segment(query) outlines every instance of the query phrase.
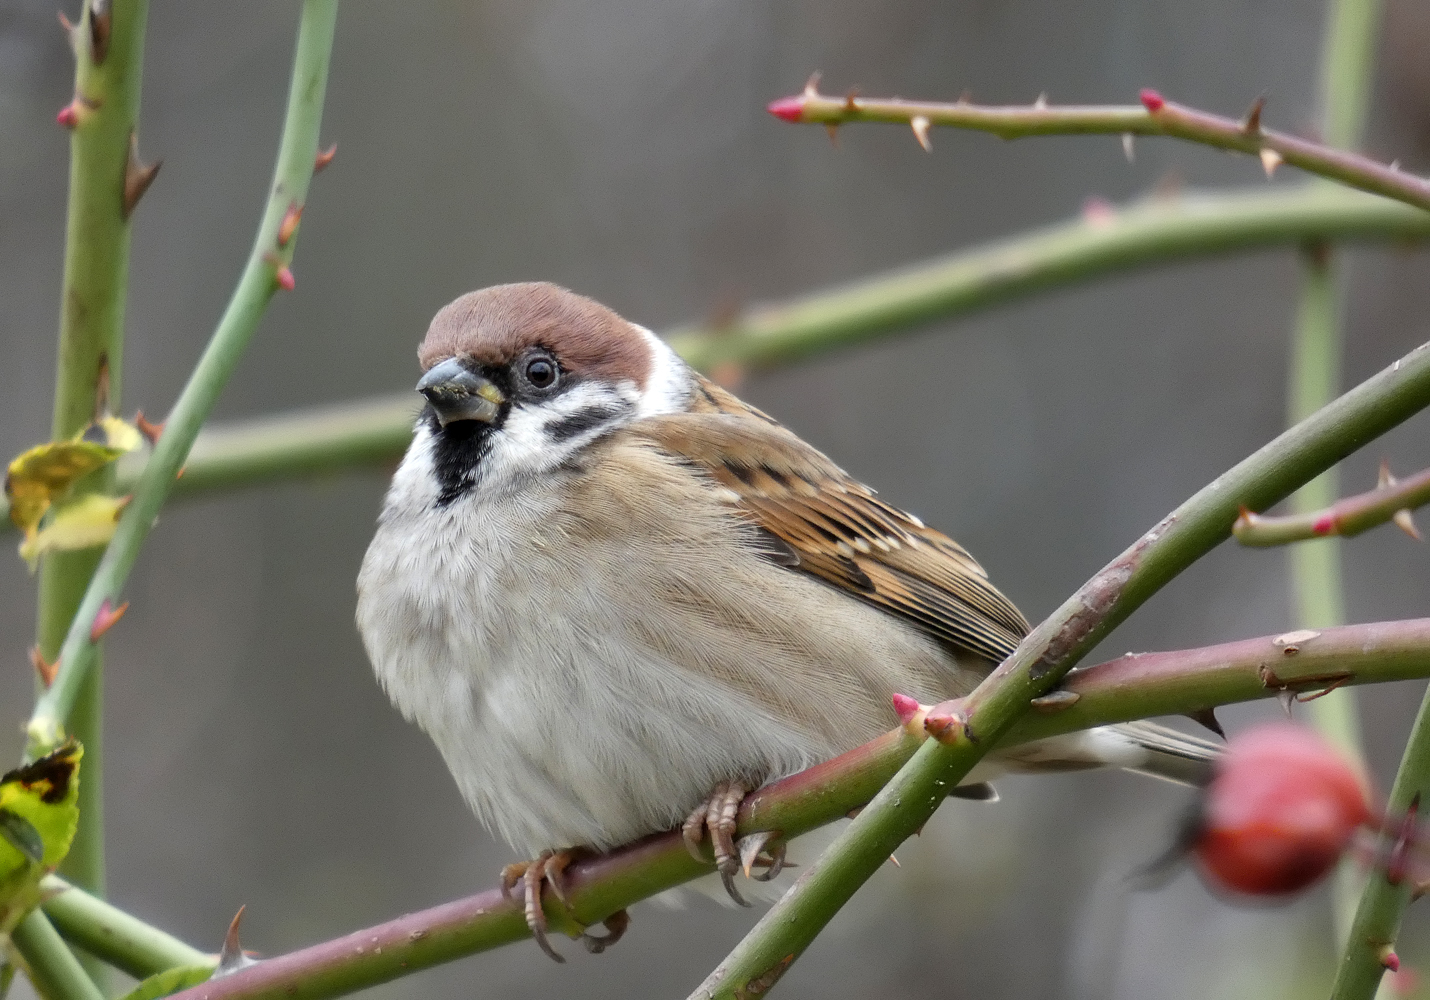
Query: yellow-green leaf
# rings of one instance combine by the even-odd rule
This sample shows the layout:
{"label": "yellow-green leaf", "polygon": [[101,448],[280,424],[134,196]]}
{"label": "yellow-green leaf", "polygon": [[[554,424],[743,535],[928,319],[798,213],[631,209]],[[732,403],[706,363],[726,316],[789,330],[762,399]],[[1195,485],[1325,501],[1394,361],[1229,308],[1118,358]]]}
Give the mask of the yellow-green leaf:
{"label": "yellow-green leaf", "polygon": [[108,417],[91,424],[72,440],[43,444],[27,450],[9,464],[5,481],[5,492],[11,506],[10,515],[14,524],[28,536],[35,532],[41,519],[55,500],[63,495],[76,480],[108,464],[124,454],[140,447],[143,439],[136,427],[116,417]]}
{"label": "yellow-green leaf", "polygon": [[211,965],[177,966],[161,971],[144,979],[131,991],[123,996],[120,1000],[156,1000],[207,981],[212,975],[215,968]]}
{"label": "yellow-green leaf", "polygon": [[71,739],[50,754],[0,776],[0,933],[6,933],[40,899],[38,886],[41,876],[58,865],[68,851],[77,828],[79,765],[83,750],[77,742]]}
{"label": "yellow-green leaf", "polygon": [[113,497],[103,494],[89,494],[57,507],[45,527],[26,536],[19,545],[19,553],[27,562],[32,573],[37,568],[40,558],[48,552],[77,550],[105,544],[113,537],[119,515],[132,497]]}

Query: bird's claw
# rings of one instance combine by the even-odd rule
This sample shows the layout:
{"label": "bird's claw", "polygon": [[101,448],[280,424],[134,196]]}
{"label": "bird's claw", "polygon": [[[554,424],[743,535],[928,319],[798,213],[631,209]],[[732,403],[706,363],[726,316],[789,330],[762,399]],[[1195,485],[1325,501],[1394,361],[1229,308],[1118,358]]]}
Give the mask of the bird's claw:
{"label": "bird's claw", "polygon": [[[543,883],[549,885],[554,896],[569,910],[570,905],[563,875],[564,871],[579,855],[579,850],[566,850],[558,852],[546,851],[532,861],[507,865],[501,872],[501,889],[503,897],[509,899],[511,891],[520,883],[522,887],[525,919],[535,941],[545,954],[559,964],[566,960],[552,947],[548,935],[548,924],[541,897]],[[629,925],[630,919],[626,911],[622,910],[604,919],[603,924],[608,932],[603,935],[581,934],[580,939],[588,952],[597,955],[618,941]]]}
{"label": "bird's claw", "polygon": [[589,933],[582,933],[581,940],[583,945],[590,954],[600,954],[607,948],[615,944],[622,937],[629,925],[630,919],[628,912],[623,909],[608,917],[602,922],[607,931],[605,935],[593,935]]}
{"label": "bird's claw", "polygon": [[[741,783],[734,781],[719,782],[710,796],[690,814],[682,826],[682,838],[689,853],[699,862],[707,863],[700,848],[706,830],[710,832],[714,862],[729,897],[740,906],[750,906],[735,886],[735,875],[743,869],[746,876],[761,881],[767,881],[776,876],[785,865],[783,842],[768,850],[770,843],[779,839],[779,831],[760,831],[741,839],[737,848],[734,838],[739,807],[747,792]],[[752,869],[761,862],[766,867],[764,872],[752,875]],[[761,858],[760,854],[768,852],[768,859]]]}

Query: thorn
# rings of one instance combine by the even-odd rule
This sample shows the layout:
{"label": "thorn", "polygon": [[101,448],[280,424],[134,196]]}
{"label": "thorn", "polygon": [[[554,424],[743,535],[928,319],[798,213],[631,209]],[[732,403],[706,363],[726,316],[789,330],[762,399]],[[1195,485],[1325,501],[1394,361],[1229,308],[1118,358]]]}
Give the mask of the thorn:
{"label": "thorn", "polygon": [[104,62],[108,51],[112,25],[112,17],[110,0],[90,0],[89,23],[92,62],[97,66]]}
{"label": "thorn", "polygon": [[1412,512],[1408,509],[1402,509],[1393,515],[1392,522],[1415,541],[1423,541],[1423,538],[1414,521]]}
{"label": "thorn", "polygon": [[1381,965],[1392,973],[1398,973],[1401,968],[1401,963],[1396,953],[1391,946],[1387,944],[1381,947],[1378,952],[1378,957]]}
{"label": "thorn", "polygon": [[1053,691],[1045,695],[1032,699],[1029,706],[1036,710],[1045,713],[1053,713],[1069,708],[1080,700],[1080,695],[1075,692],[1063,689]]}
{"label": "thorn", "polygon": [[820,96],[817,87],[822,75],[821,71],[815,71],[810,75],[802,92],[804,96],[811,98],[816,98]]}
{"label": "thorn", "polygon": [[1399,159],[1395,159],[1388,165],[1388,169],[1394,172],[1398,172],[1400,169],[1400,163]]}
{"label": "thorn", "polygon": [[34,667],[45,689],[49,688],[53,683],[58,671],[59,663],[58,658],[53,664],[45,661],[38,645],[33,645],[29,651],[30,661]]}
{"label": "thorn", "polygon": [[219,956],[218,964],[210,980],[225,976],[256,963],[243,949],[240,942],[240,926],[242,917],[246,909],[246,905],[239,908],[229,926]]}
{"label": "thorn", "polygon": [[124,615],[129,605],[127,601],[115,608],[107,597],[103,602],[92,623],[90,631],[90,643],[95,643],[115,625]]}
{"label": "thorn", "polygon": [[1165,106],[1165,100],[1159,92],[1153,89],[1147,88],[1140,91],[1140,101],[1149,113],[1154,114],[1162,110]]}
{"label": "thorn", "polygon": [[72,22],[63,11],[58,11],[57,15],[60,24],[66,33],[73,56],[78,59],[80,54],[79,49],[81,35],[79,26]]}
{"label": "thorn", "polygon": [[1327,536],[1335,533],[1336,526],[1334,515],[1327,513],[1316,519],[1312,526],[1312,533],[1318,536]]}
{"label": "thorn", "polygon": [[784,121],[791,123],[798,123],[802,121],[805,102],[805,96],[791,96],[772,101],[767,106],[767,111],[772,115]]}
{"label": "thorn", "polygon": [[1222,726],[1216,716],[1214,708],[1208,708],[1197,712],[1187,713],[1187,717],[1198,723],[1224,740],[1227,738]]}
{"label": "thorn", "polygon": [[837,131],[837,125],[834,123],[827,123],[825,127],[832,146],[837,149],[838,148]]}
{"label": "thorn", "polygon": [[285,247],[291,239],[297,229],[303,215],[303,207],[292,200],[281,222],[277,235],[277,239],[279,247]]}
{"label": "thorn", "polygon": [[894,854],[891,854],[888,860],[897,868],[902,868],[898,860]]}
{"label": "thorn", "polygon": [[965,105],[971,103],[972,97],[971,89],[964,89],[961,93],[957,103]]}
{"label": "thorn", "polygon": [[1241,129],[1244,134],[1251,135],[1259,133],[1261,129],[1261,115],[1266,101],[1265,94],[1257,97],[1250,107],[1242,122]]}
{"label": "thorn", "polygon": [[136,412],[135,426],[151,445],[156,445],[163,430],[165,422],[154,423],[146,419],[142,410]]}
{"label": "thorn", "polygon": [[923,707],[917,699],[907,695],[895,692],[892,697],[893,706],[901,724],[908,725]]}
{"label": "thorn", "polygon": [[321,172],[331,164],[337,152],[337,144],[333,143],[327,150],[319,151],[315,158],[314,167],[313,171],[314,175]]}
{"label": "thorn", "polygon": [[121,209],[122,218],[127,220],[134,208],[153,182],[162,165],[162,160],[156,160],[153,164],[145,165],[139,160],[136,134],[131,129],[123,185]]}
{"label": "thorn", "polygon": [[1267,148],[1263,148],[1258,155],[1260,159],[1267,178],[1271,179],[1277,169],[1284,161],[1283,157],[1274,150]]}
{"label": "thorn", "polygon": [[843,105],[843,111],[847,114],[851,114],[858,111],[857,101],[858,87],[851,87],[846,93]]}
{"label": "thorn", "polygon": [[741,839],[738,845],[740,860],[745,876],[749,879],[754,864],[759,855],[770,842],[778,837],[778,831],[758,831]]}
{"label": "thorn", "polygon": [[1043,110],[1048,107],[1048,102],[1046,93],[1040,93],[1032,106],[1034,109]]}
{"label": "thorn", "polygon": [[1380,464],[1377,476],[1377,489],[1384,489],[1396,485],[1398,480],[1391,471],[1389,464],[1388,459],[1383,458]]}
{"label": "thorn", "polygon": [[1283,689],[1277,692],[1276,698],[1284,711],[1288,720],[1293,718],[1292,708],[1295,701],[1294,693],[1288,689]]}
{"label": "thorn", "polygon": [[1124,155],[1128,163],[1135,163],[1134,136],[1132,133],[1123,133],[1121,137],[1121,142]]}
{"label": "thorn", "polygon": [[932,149],[928,136],[930,121],[926,116],[919,115],[912,117],[910,124],[918,142],[925,151],[931,153]]}

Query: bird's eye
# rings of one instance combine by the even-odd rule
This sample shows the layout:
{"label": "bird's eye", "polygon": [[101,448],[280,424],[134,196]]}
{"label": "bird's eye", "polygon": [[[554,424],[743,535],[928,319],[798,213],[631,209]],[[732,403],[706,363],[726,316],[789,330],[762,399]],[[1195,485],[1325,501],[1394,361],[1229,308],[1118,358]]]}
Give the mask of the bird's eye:
{"label": "bird's eye", "polygon": [[555,384],[558,376],[558,367],[552,359],[542,356],[538,356],[528,361],[524,370],[525,377],[533,387],[540,389],[546,389]]}

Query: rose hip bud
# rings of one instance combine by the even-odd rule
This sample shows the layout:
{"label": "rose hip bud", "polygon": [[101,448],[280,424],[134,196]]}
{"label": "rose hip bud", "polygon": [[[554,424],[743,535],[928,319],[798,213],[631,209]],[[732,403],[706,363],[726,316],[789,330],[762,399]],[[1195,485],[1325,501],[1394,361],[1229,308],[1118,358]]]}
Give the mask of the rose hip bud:
{"label": "rose hip bud", "polygon": [[1214,886],[1255,896],[1281,896],[1296,892],[1319,880],[1333,867],[1359,826],[1372,818],[1360,772],[1313,731],[1284,722],[1251,728],[1230,741],[1204,797],[1193,852],[1206,879]]}

